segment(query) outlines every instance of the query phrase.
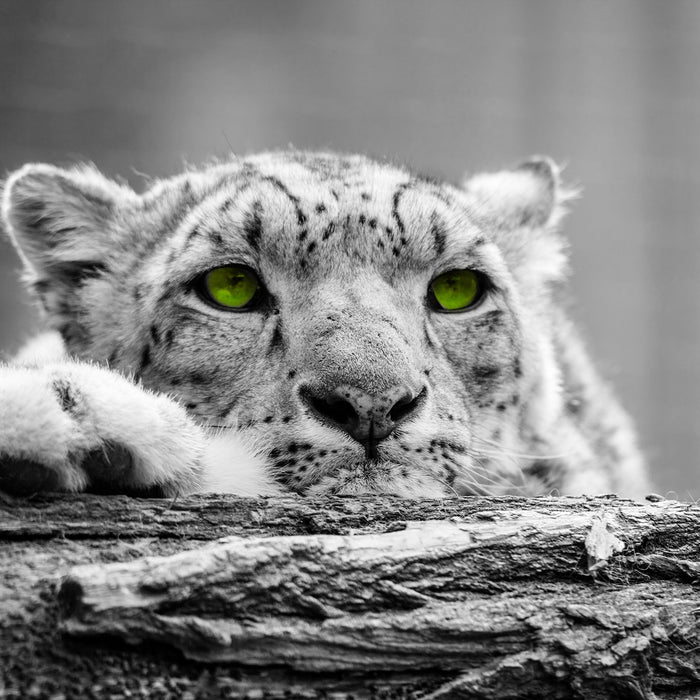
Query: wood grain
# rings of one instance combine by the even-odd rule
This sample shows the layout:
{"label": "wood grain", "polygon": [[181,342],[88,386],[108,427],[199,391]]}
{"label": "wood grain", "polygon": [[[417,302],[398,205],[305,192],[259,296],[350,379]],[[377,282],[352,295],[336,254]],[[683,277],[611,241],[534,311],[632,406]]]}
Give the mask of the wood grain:
{"label": "wood grain", "polygon": [[0,665],[6,696],[72,696],[227,697],[329,697],[515,698],[692,698],[700,695],[700,608],[697,583],[700,567],[700,507],[673,501],[639,504],[613,498],[453,499],[446,501],[410,501],[388,498],[264,499],[206,496],[170,501],[89,496],[49,496],[5,503],[0,514]]}

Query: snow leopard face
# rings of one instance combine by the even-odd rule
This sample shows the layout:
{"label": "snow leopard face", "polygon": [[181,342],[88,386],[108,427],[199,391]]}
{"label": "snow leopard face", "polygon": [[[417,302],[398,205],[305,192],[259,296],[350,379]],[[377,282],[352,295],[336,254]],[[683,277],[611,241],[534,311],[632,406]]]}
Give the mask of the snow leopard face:
{"label": "snow leopard face", "polygon": [[577,464],[596,455],[579,426],[585,411],[572,411],[565,384],[566,369],[557,358],[557,314],[551,286],[562,278],[566,265],[562,240],[555,229],[566,196],[551,162],[536,158],[511,171],[474,177],[459,188],[419,177],[405,170],[362,157],[290,152],[271,153],[214,165],[155,183],[142,196],[87,167],[65,170],[31,164],[14,176],[7,216],[26,265],[28,283],[72,353],[140,380],[146,387],[176,397],[197,421],[214,431],[240,430],[265,462],[274,480],[298,493],[385,493],[428,496],[470,493],[528,493],[563,484],[570,470],[561,442]]}

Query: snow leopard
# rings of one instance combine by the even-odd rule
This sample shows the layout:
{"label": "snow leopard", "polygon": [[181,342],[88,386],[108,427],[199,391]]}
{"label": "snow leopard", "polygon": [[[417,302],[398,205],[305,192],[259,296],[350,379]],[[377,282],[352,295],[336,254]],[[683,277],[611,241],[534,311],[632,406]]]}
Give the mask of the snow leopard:
{"label": "snow leopard", "polygon": [[2,224],[21,258],[24,285],[43,313],[47,330],[0,367],[0,490],[13,495],[49,491],[161,496],[217,491],[249,496],[295,493],[306,496],[379,494],[437,498],[468,495],[644,493],[649,484],[631,420],[597,371],[567,310],[568,245],[559,225],[576,191],[562,184],[559,168],[549,157],[533,157],[511,169],[475,174],[456,185],[365,156],[290,150],[216,160],[166,179],[148,180],[139,192],[86,163],[66,168],[31,163],[8,175],[3,187]]}

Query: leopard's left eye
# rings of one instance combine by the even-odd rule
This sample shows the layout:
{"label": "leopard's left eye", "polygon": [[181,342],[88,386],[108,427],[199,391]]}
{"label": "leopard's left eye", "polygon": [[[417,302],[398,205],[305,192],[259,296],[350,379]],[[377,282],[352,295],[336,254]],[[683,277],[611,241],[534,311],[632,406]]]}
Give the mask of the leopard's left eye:
{"label": "leopard's left eye", "polygon": [[435,278],[431,283],[429,289],[429,298],[437,310],[454,311],[465,310],[476,305],[481,299],[485,290],[485,280],[481,274],[472,270],[464,269],[462,270],[451,270]]}

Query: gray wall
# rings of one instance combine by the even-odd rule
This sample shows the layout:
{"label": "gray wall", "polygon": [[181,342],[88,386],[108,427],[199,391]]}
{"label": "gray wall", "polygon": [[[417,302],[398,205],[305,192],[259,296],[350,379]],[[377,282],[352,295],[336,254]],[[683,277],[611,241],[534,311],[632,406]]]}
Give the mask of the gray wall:
{"label": "gray wall", "polygon": [[[421,171],[458,179],[463,172],[511,164],[532,153],[546,153],[567,164],[566,176],[585,190],[567,223],[573,258],[574,313],[583,324],[592,350],[636,417],[661,491],[674,490],[680,498],[700,497],[700,327],[696,298],[700,289],[700,1],[589,0],[582,2],[559,0],[264,0],[234,1],[120,0],[1,0],[0,5],[0,172],[33,160],[67,163],[86,158],[140,186],[139,172],[162,176],[177,171],[185,159],[196,162],[212,155],[284,146],[354,150],[405,160]],[[17,261],[8,245],[0,241],[0,349],[13,352],[38,324],[17,283]]]}

